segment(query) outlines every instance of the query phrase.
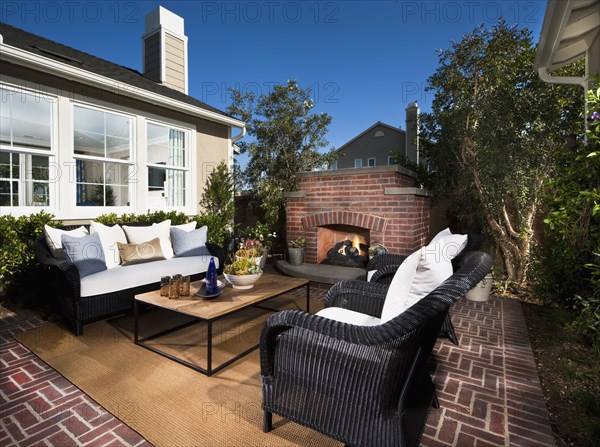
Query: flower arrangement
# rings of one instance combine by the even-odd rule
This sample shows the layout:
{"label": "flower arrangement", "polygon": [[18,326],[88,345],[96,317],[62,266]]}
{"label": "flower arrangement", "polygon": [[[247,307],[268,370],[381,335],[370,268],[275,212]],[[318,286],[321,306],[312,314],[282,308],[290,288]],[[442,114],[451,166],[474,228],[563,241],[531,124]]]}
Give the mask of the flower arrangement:
{"label": "flower arrangement", "polygon": [[268,249],[272,248],[273,242],[276,237],[276,232],[271,232],[267,224],[264,224],[259,221],[257,221],[255,225],[247,230],[248,237],[253,240],[257,240],[261,243],[263,247]]}
{"label": "flower arrangement", "polygon": [[247,240],[240,243],[239,247],[235,252],[232,258],[232,262],[224,267],[224,273],[231,275],[253,275],[262,273],[262,270],[255,260],[262,255],[264,249],[259,241]]}

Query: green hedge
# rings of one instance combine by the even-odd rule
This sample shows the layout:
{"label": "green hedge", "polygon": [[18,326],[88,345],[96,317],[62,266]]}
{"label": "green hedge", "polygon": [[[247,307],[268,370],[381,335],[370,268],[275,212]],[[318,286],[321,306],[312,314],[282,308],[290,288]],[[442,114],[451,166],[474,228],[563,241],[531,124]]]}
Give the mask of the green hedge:
{"label": "green hedge", "polygon": [[28,283],[37,265],[33,248],[33,242],[44,230],[44,225],[57,226],[61,225],[61,221],[52,221],[54,215],[43,212],[26,216],[16,217],[9,215],[0,215],[0,239],[2,243],[0,251],[0,283],[9,295],[13,296],[21,292],[24,285]]}

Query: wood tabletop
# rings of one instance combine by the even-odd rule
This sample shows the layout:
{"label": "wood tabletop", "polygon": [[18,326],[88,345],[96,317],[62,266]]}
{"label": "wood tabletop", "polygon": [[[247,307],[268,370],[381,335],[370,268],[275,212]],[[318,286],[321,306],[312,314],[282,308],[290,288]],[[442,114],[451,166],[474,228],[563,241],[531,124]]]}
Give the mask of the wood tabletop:
{"label": "wood tabletop", "polygon": [[202,281],[191,282],[190,296],[177,299],[171,299],[160,295],[160,289],[135,296],[135,300],[207,320],[211,320],[233,312],[242,308],[248,307],[297,288],[304,286],[308,286],[309,280],[305,279],[271,274],[263,274],[252,289],[242,290],[235,289],[228,283],[221,295],[213,299],[207,299],[193,295],[204,285]]}

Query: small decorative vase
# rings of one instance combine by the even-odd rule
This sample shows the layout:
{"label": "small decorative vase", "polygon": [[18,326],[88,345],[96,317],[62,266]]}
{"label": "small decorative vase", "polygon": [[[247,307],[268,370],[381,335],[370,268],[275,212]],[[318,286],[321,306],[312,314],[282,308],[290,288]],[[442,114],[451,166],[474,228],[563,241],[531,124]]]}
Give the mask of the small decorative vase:
{"label": "small decorative vase", "polygon": [[255,284],[258,280],[261,277],[262,273],[258,274],[244,275],[237,275],[223,274],[228,282],[231,283],[234,289],[245,290],[253,288]]}

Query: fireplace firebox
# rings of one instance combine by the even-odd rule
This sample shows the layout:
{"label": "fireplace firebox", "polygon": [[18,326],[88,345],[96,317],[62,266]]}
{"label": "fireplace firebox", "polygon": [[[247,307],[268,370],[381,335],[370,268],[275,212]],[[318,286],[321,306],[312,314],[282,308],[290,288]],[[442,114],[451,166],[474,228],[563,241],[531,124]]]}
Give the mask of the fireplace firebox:
{"label": "fireplace firebox", "polygon": [[365,268],[368,261],[368,253],[370,233],[369,229],[348,225],[336,224],[338,225],[326,225],[318,227],[317,236],[317,259],[319,263],[352,267]]}

